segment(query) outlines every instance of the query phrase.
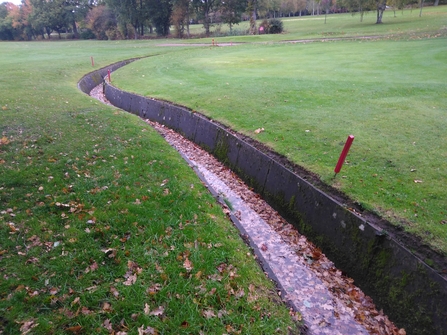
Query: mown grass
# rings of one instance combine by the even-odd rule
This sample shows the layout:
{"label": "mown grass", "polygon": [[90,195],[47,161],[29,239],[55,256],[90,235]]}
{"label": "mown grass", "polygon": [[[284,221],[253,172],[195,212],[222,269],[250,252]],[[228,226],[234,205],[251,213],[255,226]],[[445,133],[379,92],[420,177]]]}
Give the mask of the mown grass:
{"label": "mown grass", "polygon": [[96,68],[122,59],[169,52],[146,41],[108,42],[1,43],[0,66],[2,73],[0,79],[0,257],[0,331],[4,334],[32,333],[37,334],[108,334],[112,333],[183,334],[205,334],[228,333],[259,334],[288,333],[290,327],[297,332],[297,327],[278,297],[274,286],[264,275],[252,255],[220,208],[193,172],[173,149],[145,123],[134,116],[103,105],[78,91],[76,84],[82,75],[92,70],[89,56],[94,56]]}
{"label": "mown grass", "polygon": [[[402,11],[395,11],[388,9],[384,12],[383,20],[384,24],[376,25],[376,12],[366,12],[361,23],[359,14],[333,14],[327,15],[326,24],[324,22],[324,15],[316,16],[288,17],[282,18],[284,25],[284,34],[273,34],[249,36],[225,36],[204,38],[199,40],[211,44],[213,38],[215,39],[215,43],[234,42],[251,42],[268,43],[273,41],[330,38],[346,38],[377,35],[403,39],[412,38],[418,36],[442,34],[446,34],[447,23],[445,18],[447,14],[447,10],[445,6],[440,6],[436,7],[425,7],[420,18],[418,9],[406,9]],[[200,25],[192,25],[190,30],[192,34],[196,35],[203,34],[203,27]],[[234,26],[234,29],[242,31],[248,29],[248,22],[242,22],[238,25]],[[228,26],[222,25],[220,28],[222,35],[229,32]],[[193,42],[197,41],[181,40],[176,43]],[[218,27],[216,26],[211,31],[216,31]]]}
{"label": "mown grass", "polygon": [[[125,89],[149,96],[170,100],[201,112],[263,142],[297,163],[318,174],[324,182],[340,189],[364,207],[378,213],[409,232],[421,237],[426,243],[443,253],[447,252],[446,164],[447,148],[445,138],[447,97],[445,87],[447,41],[445,37],[425,38],[420,35],[411,36],[406,25],[392,24],[394,30],[406,30],[402,38],[384,38],[368,41],[337,41],[322,43],[251,45],[240,45],[231,47],[192,49],[139,61],[119,71],[116,75],[115,84]],[[333,170],[345,140],[349,134],[355,135],[355,141],[341,174],[335,178]],[[446,27],[441,25],[424,35],[436,36]],[[386,23],[377,27],[377,34],[389,31]],[[264,127],[264,132],[256,136],[253,130]],[[435,10],[445,15],[446,6]],[[419,17],[412,26],[417,29]]]}

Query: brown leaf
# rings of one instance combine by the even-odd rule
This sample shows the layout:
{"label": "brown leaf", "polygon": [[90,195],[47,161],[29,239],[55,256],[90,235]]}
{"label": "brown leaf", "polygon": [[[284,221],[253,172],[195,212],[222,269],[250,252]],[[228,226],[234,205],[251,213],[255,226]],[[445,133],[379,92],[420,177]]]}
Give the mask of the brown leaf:
{"label": "brown leaf", "polygon": [[88,307],[83,306],[81,309],[81,313],[84,315],[88,315],[93,313],[92,311],[87,308]]}
{"label": "brown leaf", "polygon": [[164,311],[164,307],[163,306],[159,306],[159,307],[149,313],[149,315],[154,316],[159,316],[163,315]]}
{"label": "brown leaf", "polygon": [[183,267],[189,272],[193,269],[193,265],[191,261],[187,258],[186,258],[183,264]]}
{"label": "brown leaf", "polygon": [[136,274],[132,274],[128,276],[125,282],[123,282],[124,285],[129,286],[133,285],[136,281],[137,280],[137,276]]}
{"label": "brown leaf", "polygon": [[113,325],[110,320],[111,319],[107,319],[103,322],[102,326],[110,332],[114,331],[113,330]]}
{"label": "brown leaf", "polygon": [[31,330],[37,326],[38,326],[38,324],[37,322],[36,324],[34,319],[33,319],[23,322],[22,326],[20,328],[21,333],[22,331],[22,335],[25,334],[29,333]]}
{"label": "brown leaf", "polygon": [[49,292],[51,295],[56,295],[59,291],[59,289],[54,287],[50,289]]}
{"label": "brown leaf", "polygon": [[105,312],[109,312],[113,311],[113,308],[112,308],[110,303],[106,302],[104,302],[102,309]]}
{"label": "brown leaf", "polygon": [[154,295],[159,291],[160,291],[162,287],[161,284],[157,283],[152,285],[147,289],[147,293],[150,295]]}
{"label": "brown leaf", "polygon": [[150,306],[146,303],[145,302],[144,313],[146,315],[148,315],[150,312]]}
{"label": "brown leaf", "polygon": [[119,292],[115,287],[111,286],[110,288],[110,292],[111,292],[113,296],[117,298],[119,296]]}
{"label": "brown leaf", "polygon": [[209,310],[204,310],[202,313],[203,316],[208,319],[213,317],[217,317],[216,316],[213,310],[207,309]]}
{"label": "brown leaf", "polygon": [[71,304],[71,306],[74,306],[76,304],[80,304],[80,297],[76,297]]}
{"label": "brown leaf", "polygon": [[153,335],[158,335],[158,331],[155,329],[149,326],[146,327],[146,329],[144,329],[144,325],[142,325],[142,326],[138,328],[138,335],[148,335],[146,334]]}
{"label": "brown leaf", "polygon": [[78,325],[78,326],[69,327],[65,329],[66,331],[76,334],[80,333],[82,331],[82,327]]}
{"label": "brown leaf", "polygon": [[10,143],[10,142],[7,137],[3,136],[0,140],[0,145],[5,145]]}

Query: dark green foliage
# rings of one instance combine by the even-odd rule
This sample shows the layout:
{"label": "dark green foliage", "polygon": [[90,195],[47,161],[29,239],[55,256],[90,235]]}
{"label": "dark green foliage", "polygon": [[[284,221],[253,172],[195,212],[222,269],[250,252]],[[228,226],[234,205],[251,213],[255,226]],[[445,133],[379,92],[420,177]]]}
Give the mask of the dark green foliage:
{"label": "dark green foliage", "polygon": [[91,39],[95,39],[96,37],[96,36],[91,29],[84,29],[80,34],[80,38],[84,40]]}
{"label": "dark green foliage", "polygon": [[231,32],[232,26],[241,22],[241,18],[243,13],[245,10],[246,3],[242,1],[238,0],[226,0],[221,6],[221,16],[222,22],[228,24]]}
{"label": "dark green foliage", "polygon": [[268,32],[271,34],[279,34],[283,32],[283,22],[279,19],[274,18],[269,20],[269,27]]}
{"label": "dark green foliage", "polygon": [[169,34],[169,30],[171,23],[170,19],[172,11],[172,0],[149,0],[149,15],[151,20],[154,25],[158,36],[166,36]]}

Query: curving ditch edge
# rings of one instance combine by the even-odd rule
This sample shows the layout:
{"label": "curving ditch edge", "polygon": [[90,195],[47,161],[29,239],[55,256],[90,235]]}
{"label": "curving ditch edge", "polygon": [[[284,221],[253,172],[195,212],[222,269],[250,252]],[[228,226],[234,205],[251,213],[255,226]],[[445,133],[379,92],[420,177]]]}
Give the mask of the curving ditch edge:
{"label": "curving ditch edge", "polygon": [[158,122],[176,131],[211,153],[236,173],[274,208],[303,234],[321,248],[337,267],[351,277],[362,290],[373,298],[376,305],[383,310],[398,326],[406,329],[407,334],[428,335],[447,335],[447,281],[439,273],[422,261],[384,230],[348,209],[343,205],[276,161],[226,129],[201,115],[184,108],[165,102],[122,91],[103,80],[109,70],[113,71],[135,60],[134,59],[123,61],[85,75],[78,84],[79,89],[87,94],[95,87],[104,82],[105,97],[115,106],[146,119]]}

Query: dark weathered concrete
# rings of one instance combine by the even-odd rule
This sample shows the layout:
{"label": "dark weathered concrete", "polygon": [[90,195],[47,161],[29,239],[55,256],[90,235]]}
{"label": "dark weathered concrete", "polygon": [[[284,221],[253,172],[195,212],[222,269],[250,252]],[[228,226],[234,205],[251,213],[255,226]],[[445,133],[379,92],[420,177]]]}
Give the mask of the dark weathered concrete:
{"label": "dark weathered concrete", "polygon": [[[180,107],[123,92],[107,84],[106,97],[114,105],[170,127],[183,134],[227,164],[234,171],[249,185],[266,199],[271,206],[277,210],[311,240],[318,245],[337,267],[352,277],[355,281],[398,326],[406,329],[408,334],[426,335],[447,334],[447,281],[437,272],[415,256],[388,232],[375,226],[363,217],[358,215],[276,161],[217,124],[208,120],[204,117]],[[89,87],[93,86],[104,73],[104,69],[84,77],[79,84],[80,89],[87,93]]]}

